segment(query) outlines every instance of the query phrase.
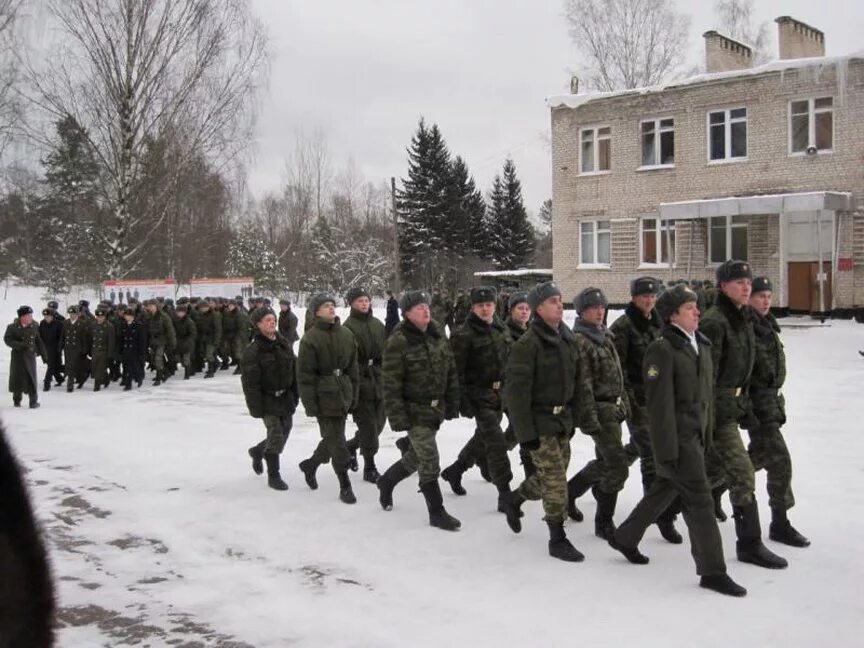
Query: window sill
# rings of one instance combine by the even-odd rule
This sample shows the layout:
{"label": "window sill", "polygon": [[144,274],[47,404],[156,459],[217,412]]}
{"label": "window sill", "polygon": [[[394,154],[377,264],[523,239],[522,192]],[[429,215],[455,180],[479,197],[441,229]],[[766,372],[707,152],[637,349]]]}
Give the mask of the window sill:
{"label": "window sill", "polygon": [[611,264],[580,264],[575,268],[578,270],[611,270]]}
{"label": "window sill", "polygon": [[662,165],[654,165],[640,166],[636,168],[637,172],[645,171],[675,169],[677,165],[673,164],[664,164]]}
{"label": "window sill", "polygon": [[803,157],[807,158],[821,155],[826,154],[833,154],[835,150],[831,149],[821,149],[817,150],[815,154],[809,154],[805,151],[797,152],[791,152],[787,155],[790,157]]}
{"label": "window sill", "polygon": [[610,175],[612,170],[606,170],[604,171],[580,172],[577,177],[586,177],[595,176]]}
{"label": "window sill", "polygon": [[[668,263],[642,263],[636,268],[639,270],[664,269],[670,269],[670,266]],[[671,269],[677,269],[677,264],[672,264]]]}
{"label": "window sill", "polygon": [[750,158],[744,157],[740,158],[733,158],[718,160],[708,160],[707,165],[710,166],[717,166],[731,164],[748,162]]}

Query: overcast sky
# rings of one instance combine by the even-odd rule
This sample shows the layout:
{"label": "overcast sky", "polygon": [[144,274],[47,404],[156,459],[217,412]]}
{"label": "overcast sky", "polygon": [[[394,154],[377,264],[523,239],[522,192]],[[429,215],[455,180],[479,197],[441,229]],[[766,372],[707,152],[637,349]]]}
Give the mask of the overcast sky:
{"label": "overcast sky", "polygon": [[[250,188],[257,196],[281,186],[285,156],[290,152],[296,131],[320,129],[326,134],[334,167],[341,167],[352,155],[368,181],[405,176],[407,147],[420,116],[439,125],[452,152],[463,156],[485,194],[507,155],[514,158],[528,209],[534,212],[551,193],[551,169],[547,139],[549,113],[544,101],[547,96],[569,92],[569,70],[577,65],[576,52],[569,41],[561,0],[252,0],[256,11],[268,26],[273,52],[269,92],[265,95],[260,117],[256,156],[249,173]],[[861,50],[864,3],[839,0],[756,0],[757,19],[769,21],[776,53],[776,16],[789,15],[825,31],[828,56]],[[678,0],[678,7],[692,16],[690,47],[692,66],[702,62],[702,32],[715,27],[712,0]]]}

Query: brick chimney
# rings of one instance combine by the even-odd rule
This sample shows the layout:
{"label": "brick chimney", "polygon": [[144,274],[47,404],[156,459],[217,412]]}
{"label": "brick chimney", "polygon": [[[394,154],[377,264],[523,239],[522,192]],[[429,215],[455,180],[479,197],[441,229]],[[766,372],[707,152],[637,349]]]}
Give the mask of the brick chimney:
{"label": "brick chimney", "polygon": [[708,73],[739,70],[751,68],[753,64],[753,55],[750,47],[712,30],[704,33],[706,58],[706,69]]}
{"label": "brick chimney", "polygon": [[823,32],[788,16],[780,16],[775,21],[778,25],[779,59],[791,59],[817,57],[825,57],[825,40]]}

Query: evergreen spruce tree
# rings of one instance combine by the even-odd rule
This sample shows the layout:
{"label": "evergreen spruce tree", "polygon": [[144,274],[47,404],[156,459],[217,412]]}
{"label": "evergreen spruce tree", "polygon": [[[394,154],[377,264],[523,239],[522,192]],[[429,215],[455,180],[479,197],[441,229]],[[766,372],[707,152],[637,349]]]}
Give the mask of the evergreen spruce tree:
{"label": "evergreen spruce tree", "polygon": [[476,187],[474,179],[470,175],[466,164],[462,157],[457,155],[451,166],[449,186],[450,196],[450,225],[447,231],[447,248],[456,258],[461,259],[476,253],[478,246],[482,248],[484,229],[483,220],[486,208],[481,192]]}
{"label": "evergreen spruce tree", "polygon": [[521,192],[521,184],[516,174],[515,164],[508,158],[504,164],[502,176],[496,175],[490,195],[490,205],[487,221],[490,258],[499,269],[514,269],[525,265],[530,259],[533,253],[536,241],[536,234],[528,219]]}

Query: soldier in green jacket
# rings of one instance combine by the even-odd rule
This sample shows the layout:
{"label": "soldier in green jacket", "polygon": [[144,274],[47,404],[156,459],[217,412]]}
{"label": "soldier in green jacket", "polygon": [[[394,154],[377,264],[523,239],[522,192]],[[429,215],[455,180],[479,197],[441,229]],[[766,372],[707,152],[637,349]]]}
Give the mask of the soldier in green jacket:
{"label": "soldier in green jacket", "polygon": [[788,562],[767,549],[762,542],[758,508],[755,496],[755,482],[754,469],[741,437],[739,423],[744,421],[748,407],[747,393],[756,357],[754,329],[749,301],[752,289],[752,271],[746,262],[731,260],[720,265],[716,272],[720,291],[715,306],[710,309],[701,322],[700,329],[711,340],[715,379],[714,402],[715,425],[713,446],[706,456],[706,466],[712,486],[727,485],[730,492],[737,538],[736,551],[738,560],[773,569],[786,568]]}
{"label": "soldier in green jacket", "polygon": [[465,294],[465,291],[460,289],[457,294],[454,306],[453,318],[454,328],[459,328],[465,323],[471,310],[471,303],[468,295]]}
{"label": "soldier in green jacket", "polygon": [[357,347],[360,385],[358,400],[352,414],[357,430],[353,437],[346,443],[351,456],[351,469],[357,471],[356,453],[359,450],[364,459],[363,480],[376,484],[379,474],[374,460],[379,448],[379,437],[386,423],[381,378],[382,357],[386,341],[384,324],[372,314],[371,296],[364,288],[352,288],[346,295],[346,300],[350,306],[350,313],[343,326],[353,333]]}
{"label": "soldier in green jacket", "polygon": [[187,304],[178,302],[175,311],[175,319],[173,323],[177,342],[176,357],[184,369],[184,381],[191,378],[193,366],[193,354],[196,347],[197,327],[194,320],[190,316],[190,310]]}
{"label": "soldier in green jacket", "polygon": [[712,412],[713,372],[710,341],[698,331],[699,317],[696,293],[684,285],[678,285],[662,294],[657,303],[657,310],[665,323],[661,338],[651,343],[645,352],[644,363],[645,409],[655,462],[655,476],[643,498],[609,540],[609,544],[634,564],[646,564],[650,560],[639,551],[638,546],[647,528],[679,496],[683,502],[683,515],[690,535],[692,552],[702,587],[727,595],[744,596],[747,592],[727,575],[722,543],[713,510],[713,504],[704,464],[704,452],[711,444],[713,419]]}
{"label": "soldier in green jacket", "polygon": [[422,291],[406,291],[400,302],[403,318],[388,339],[384,352],[382,374],[385,408],[393,432],[407,432],[410,443],[402,458],[391,466],[378,480],[379,501],[384,510],[391,510],[393,505],[392,495],[395,486],[416,471],[419,475],[419,484],[426,501],[431,526],[452,531],[458,530],[462,524],[445,510],[439,480],[440,468],[436,434],[443,421],[457,418],[459,414],[459,386],[452,352],[443,331],[443,325],[432,320],[429,295]]}
{"label": "soldier in green jacket", "polygon": [[298,326],[298,319],[291,309],[291,301],[287,299],[279,299],[280,309],[278,323],[279,333],[291,343],[299,340],[299,336],[297,332]]}
{"label": "soldier in green jacket", "polygon": [[750,304],[754,311],[754,328],[756,347],[756,358],[749,389],[751,413],[747,426],[750,438],[748,451],[755,470],[765,469],[767,474],[767,486],[772,517],[769,529],[769,539],[796,547],[808,547],[810,542],[792,526],[787,517],[787,512],[795,503],[791,486],[792,474],[792,464],[789,452],[780,428],[786,420],[785,400],[781,392],[786,376],[785,352],[779,335],[780,327],[771,311],[773,287],[768,277],[758,277],[753,280]]}
{"label": "soldier in green jacket", "polygon": [[276,314],[271,309],[257,308],[250,316],[255,332],[252,342],[246,346],[242,359],[241,383],[249,412],[252,417],[262,419],[266,429],[266,438],[248,450],[255,474],[262,474],[266,462],[268,477],[268,486],[276,490],[287,490],[288,486],[280,476],[280,457],[292,428],[293,417],[299,398],[296,363],[292,345],[277,332]]}
{"label": "soldier in green jacket", "polygon": [[69,317],[63,321],[63,338],[64,360],[67,376],[67,392],[73,392],[76,386],[80,389],[89,376],[88,355],[90,347],[88,322],[80,316],[80,307],[73,304],[67,310]]}
{"label": "soldier in green jacket", "polygon": [[335,312],[335,297],[322,293],[310,299],[309,308],[315,315],[315,323],[301,338],[298,361],[300,394],[307,416],[317,418],[322,439],[311,457],[301,462],[299,466],[309,487],[314,490],[318,487],[316,473],[318,466],[331,461],[339,483],[339,498],[346,504],[357,503],[349,478],[350,454],[347,448],[345,434],[346,417],[357,405],[359,390],[359,376],[356,345],[353,334],[342,326]]}
{"label": "soldier in green jacket", "polygon": [[[504,377],[511,340],[505,325],[496,315],[497,297],[495,289],[490,287],[476,287],[470,291],[471,311],[464,325],[455,331],[450,338],[459,380],[461,416],[476,420],[476,429],[473,436],[477,438],[476,447],[482,451],[493,482],[498,490],[498,511],[505,512],[510,492],[510,482],[513,476],[507,452],[508,447],[501,425],[503,414],[502,392],[504,387]],[[441,478],[449,482],[456,494],[466,494],[461,485],[461,475],[465,470],[457,462],[442,471]]]}
{"label": "soldier in green jacket", "polygon": [[629,473],[629,461],[623,446],[621,424],[629,416],[629,402],[624,387],[623,372],[612,335],[603,325],[607,301],[603,291],[597,288],[586,288],[574,299],[574,306],[579,316],[573,327],[580,355],[579,411],[579,425],[581,432],[592,437],[595,447],[595,457],[570,482],[593,483],[592,492],[597,502],[595,517],[595,535],[608,540],[615,529],[613,520],[618,494],[624,486]]}
{"label": "soldier in green jacket", "polygon": [[207,368],[204,378],[213,378],[217,367],[216,358],[216,351],[221,341],[221,320],[213,310],[209,301],[203,299],[198,302],[196,310],[198,314],[195,323],[197,328],[196,343],[201,361],[205,363]]}
{"label": "soldier in green jacket", "polygon": [[110,384],[108,369],[110,364],[115,357],[116,341],[115,325],[107,320],[108,308],[102,304],[95,308],[95,319],[90,325],[90,340],[91,344],[90,353],[92,360],[92,373],[94,380],[94,391],[98,392],[103,387],[107,388]]}
{"label": "soldier in green jacket", "polygon": [[17,309],[17,317],[7,326],[4,336],[4,343],[11,348],[9,378],[8,387],[13,396],[13,403],[14,407],[20,407],[23,393],[27,393],[29,400],[29,408],[34,409],[39,407],[37,386],[38,382],[36,366],[36,355],[41,356],[43,363],[47,363],[47,355],[45,347],[39,334],[39,327],[33,320],[33,309],[26,304]]}
{"label": "soldier in green jacket", "polygon": [[528,301],[534,316],[528,331],[512,346],[506,370],[504,399],[518,440],[530,453],[536,472],[527,477],[511,495],[506,514],[508,526],[517,534],[521,531],[522,504],[527,500],[542,500],[550,536],[548,547],[550,556],[569,562],[581,562],[585,557],[568,540],[564,530],[567,502],[567,469],[570,457],[570,440],[575,432],[580,359],[575,336],[563,322],[563,304],[560,291],[553,281],[540,283],[528,293]]}
{"label": "soldier in green jacket", "polygon": [[226,369],[232,365],[236,365],[235,375],[242,373],[239,361],[246,346],[249,342],[249,331],[250,323],[249,318],[243,310],[239,308],[234,300],[227,300],[222,315],[222,356],[223,360],[221,368]]}
{"label": "soldier in green jacket", "polygon": [[167,379],[165,368],[165,355],[168,350],[173,350],[176,346],[176,337],[173,325],[169,316],[160,308],[158,302],[154,299],[145,301],[145,322],[147,327],[151,364],[156,371],[153,386],[157,386]]}

